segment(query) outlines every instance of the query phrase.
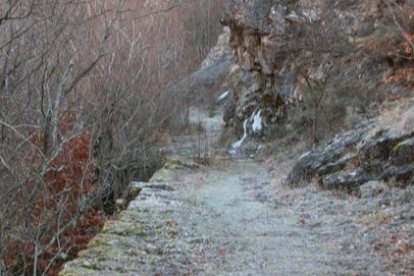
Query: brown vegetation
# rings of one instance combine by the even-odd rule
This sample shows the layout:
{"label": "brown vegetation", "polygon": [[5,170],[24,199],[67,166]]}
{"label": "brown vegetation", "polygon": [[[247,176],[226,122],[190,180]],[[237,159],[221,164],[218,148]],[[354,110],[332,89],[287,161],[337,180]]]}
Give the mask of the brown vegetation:
{"label": "brown vegetation", "polygon": [[[133,1],[113,0],[61,1],[9,0],[0,3],[0,245],[0,273],[54,275],[65,260],[74,256],[99,229],[104,220],[103,208],[112,212],[114,201],[132,178],[144,178],[163,161],[151,142],[156,133],[166,128],[180,111],[180,97],[165,92],[168,85],[195,68],[207,51],[199,47],[206,44],[197,40],[207,36],[212,42],[218,30],[216,20],[221,0],[178,2],[171,1]],[[201,17],[207,12],[203,8],[208,8],[208,18]],[[186,51],[197,46],[198,51]]]}

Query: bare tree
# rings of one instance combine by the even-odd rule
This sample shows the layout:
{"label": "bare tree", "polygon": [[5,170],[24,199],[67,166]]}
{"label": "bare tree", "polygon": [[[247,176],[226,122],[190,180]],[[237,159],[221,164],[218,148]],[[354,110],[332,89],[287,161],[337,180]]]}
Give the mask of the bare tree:
{"label": "bare tree", "polygon": [[153,145],[153,136],[164,130],[179,112],[180,98],[166,87],[195,67],[193,58],[186,53],[186,43],[190,40],[185,29],[186,11],[180,4],[170,3],[154,9],[145,5],[146,1],[102,0],[86,0],[65,1],[7,0],[0,3],[0,235],[0,270],[18,274],[55,274],[59,265],[87,243],[88,238],[81,235],[83,225],[99,228],[102,206],[106,202],[113,203],[133,177],[144,178],[162,163],[162,157]]}

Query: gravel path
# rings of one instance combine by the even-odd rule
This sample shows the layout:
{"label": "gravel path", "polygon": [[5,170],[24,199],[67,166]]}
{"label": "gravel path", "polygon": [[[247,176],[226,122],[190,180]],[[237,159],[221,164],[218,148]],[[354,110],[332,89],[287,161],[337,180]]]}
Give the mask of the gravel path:
{"label": "gravel path", "polygon": [[[202,175],[203,182],[200,188],[191,190],[185,195],[197,203],[199,211],[190,216],[190,221],[197,221],[198,229],[204,238],[209,241],[209,245],[204,254],[204,259],[207,267],[203,272],[208,275],[303,275],[350,274],[350,270],[338,263],[343,258],[339,248],[328,239],[320,239],[319,231],[330,232],[328,225],[324,227],[318,222],[313,221],[309,225],[303,221],[303,212],[294,208],[277,197],[267,197],[271,184],[270,174],[264,167],[257,163],[239,161],[228,165],[224,170],[209,170]],[[279,206],[275,207],[274,202],[279,202]]]}
{"label": "gravel path", "polygon": [[[174,165],[161,171],[153,177],[153,183],[135,183],[143,187],[143,191],[115,221],[107,223],[104,229],[91,243],[88,249],[82,252],[76,260],[67,264],[61,275],[349,275],[356,271],[376,271],[375,263],[370,263],[352,250],[347,255],[341,244],[346,229],[347,236],[352,235],[352,218],[337,213],[328,207],[336,208],[331,201],[319,202],[324,205],[311,210],[314,198],[310,198],[298,205],[292,203],[288,196],[277,196],[272,177],[272,173],[262,164],[250,161],[223,161],[219,168],[198,168],[193,164],[187,164],[176,161]],[[322,217],[318,212],[325,209]],[[366,267],[358,267],[362,263]]]}
{"label": "gravel path", "polygon": [[[259,275],[413,275],[411,251],[407,249],[401,262],[389,261],[388,254],[393,247],[386,244],[386,235],[405,229],[410,243],[414,229],[412,221],[414,217],[412,197],[403,207],[397,204],[395,208],[387,209],[387,216],[375,217],[384,213],[384,197],[376,199],[362,199],[343,194],[324,191],[315,186],[294,190],[287,189],[282,183],[292,162],[279,160],[271,164],[249,160],[219,160],[209,167],[200,166],[186,158],[170,159],[164,168],[156,173],[149,183],[133,183],[143,189],[138,197],[130,203],[128,209],[120,213],[117,219],[108,223],[76,260],[67,263],[60,275]],[[401,239],[391,240],[398,246]],[[375,251],[375,246],[380,244],[379,251]],[[401,196],[407,197],[402,189]],[[213,123],[211,127],[219,128]],[[213,119],[209,122],[220,122]]]}

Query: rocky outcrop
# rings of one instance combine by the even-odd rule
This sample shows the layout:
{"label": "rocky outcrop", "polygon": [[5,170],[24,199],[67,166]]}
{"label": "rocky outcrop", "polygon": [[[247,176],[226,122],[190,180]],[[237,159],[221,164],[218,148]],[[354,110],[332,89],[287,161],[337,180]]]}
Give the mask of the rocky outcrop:
{"label": "rocky outcrop", "polygon": [[[285,47],[280,44],[285,44],[288,40],[284,38],[286,30],[282,25],[273,23],[280,21],[280,18],[274,18],[274,22],[269,17],[274,1],[233,1],[226,8],[222,18],[222,23],[230,28],[231,32],[229,44],[235,51],[235,58],[238,69],[232,72],[229,78],[230,87],[233,92],[233,99],[237,104],[237,108],[234,114],[236,124],[239,128],[245,119],[250,117],[255,112],[262,110],[261,115],[266,117],[266,123],[273,123],[283,115],[284,97],[283,92],[277,91],[275,79],[277,75],[273,65],[282,59],[281,55],[286,55]],[[288,79],[289,72],[282,79]],[[284,7],[277,4],[276,9]]]}
{"label": "rocky outcrop", "polygon": [[352,190],[367,182],[384,180],[388,181],[392,180],[401,185],[409,184],[414,182],[414,131],[412,127],[414,123],[414,109],[409,105],[401,108],[399,103],[398,107],[386,112],[378,119],[365,122],[354,130],[337,136],[334,140],[327,144],[321,146],[310,152],[303,155],[291,171],[286,181],[288,185],[294,187],[306,185],[316,178],[323,187],[330,189],[335,189],[339,188]]}
{"label": "rocky outcrop", "polygon": [[201,70],[208,68],[217,63],[219,63],[225,60],[229,60],[229,61],[233,60],[233,50],[230,46],[229,44],[230,36],[231,33],[230,28],[226,27],[223,28],[223,33],[218,37],[216,45],[211,49],[208,55],[203,61],[201,66]]}
{"label": "rocky outcrop", "polygon": [[227,4],[221,20],[223,24],[231,29],[229,44],[234,50],[235,59],[238,69],[229,76],[234,101],[237,107],[234,113],[236,129],[241,129],[245,120],[260,110],[265,125],[280,123],[285,118],[289,106],[297,104],[307,100],[305,96],[313,86],[330,94],[328,86],[333,90],[338,90],[338,79],[344,80],[354,78],[365,85],[361,93],[369,93],[367,87],[378,86],[389,72],[390,67],[386,60],[395,58],[387,56],[389,53],[377,55],[369,45],[377,42],[379,37],[384,38],[385,28],[396,25],[383,14],[389,10],[381,0],[365,1],[320,0],[316,1],[302,0],[289,1],[285,0],[248,0],[244,1],[231,1]]}
{"label": "rocky outcrop", "polygon": [[312,179],[318,175],[326,175],[344,169],[349,162],[355,160],[356,154],[352,152],[356,147],[369,132],[374,127],[372,122],[368,122],[357,127],[355,131],[346,132],[327,144],[321,146],[310,152],[304,154],[290,172],[286,182],[291,186],[298,186],[304,183],[309,183]]}

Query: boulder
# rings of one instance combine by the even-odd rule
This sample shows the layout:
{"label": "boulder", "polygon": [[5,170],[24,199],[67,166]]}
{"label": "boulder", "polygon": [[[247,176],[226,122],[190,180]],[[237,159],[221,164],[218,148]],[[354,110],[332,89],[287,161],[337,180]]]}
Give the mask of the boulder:
{"label": "boulder", "polygon": [[353,190],[370,181],[384,181],[393,180],[402,185],[414,183],[414,130],[408,128],[413,124],[413,119],[406,119],[402,122],[401,118],[412,118],[414,108],[410,107],[411,101],[398,104],[389,111],[384,112],[379,118],[364,122],[353,130],[343,133],[330,142],[322,145],[301,157],[290,172],[286,180],[286,184],[292,187],[307,185],[312,179],[317,178],[322,187],[330,189],[342,189]]}
{"label": "boulder", "polygon": [[305,185],[316,176],[326,175],[342,169],[355,158],[353,158],[352,151],[368,132],[374,128],[374,121],[368,121],[359,125],[355,130],[346,132],[338,136],[329,143],[320,146],[314,150],[302,156],[290,172],[286,181],[289,186],[300,186]]}
{"label": "boulder", "polygon": [[356,187],[365,183],[369,181],[373,180],[373,176],[361,168],[356,170],[351,172],[344,173],[340,172],[327,175],[323,175],[321,178],[321,183],[324,188],[329,189],[337,189],[352,190]]}

